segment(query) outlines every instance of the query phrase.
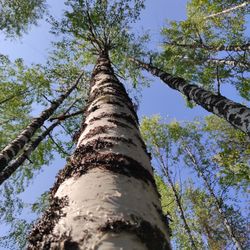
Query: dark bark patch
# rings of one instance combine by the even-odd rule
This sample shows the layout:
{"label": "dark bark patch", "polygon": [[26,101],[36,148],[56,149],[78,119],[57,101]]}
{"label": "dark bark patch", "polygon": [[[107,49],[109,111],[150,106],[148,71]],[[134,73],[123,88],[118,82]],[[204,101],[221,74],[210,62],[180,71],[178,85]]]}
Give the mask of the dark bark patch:
{"label": "dark bark patch", "polygon": [[50,249],[50,241],[45,237],[51,235],[55,226],[58,222],[61,217],[65,216],[65,215],[62,211],[63,208],[68,205],[68,197],[66,196],[62,198],[55,197],[51,196],[50,199],[50,206],[45,212],[42,217],[34,226],[31,231],[31,232],[28,237],[29,244],[27,248],[29,250],[44,249]]}
{"label": "dark bark patch", "polygon": [[85,136],[83,139],[84,140],[88,139],[100,134],[104,134],[108,132],[107,131],[117,128],[113,126],[103,125],[105,126],[101,126],[95,127],[96,128],[90,130]]}
{"label": "dark bark patch", "polygon": [[150,152],[147,151],[147,148],[145,143],[139,135],[136,135],[137,139],[139,140],[144,151],[148,156],[150,159],[151,160],[152,160],[152,156]]}
{"label": "dark bark patch", "polygon": [[138,179],[142,180],[147,183],[151,183],[156,189],[156,185],[153,177],[150,172],[143,167],[140,163],[133,159],[127,156],[110,152],[111,153],[99,153],[93,148],[91,148],[91,145],[88,145],[87,148],[83,146],[78,148],[73,157],[71,161],[73,166],[75,166],[71,171],[70,176],[80,176],[87,173],[90,169],[99,168],[114,172],[115,173],[121,174]]}
{"label": "dark bark patch", "polygon": [[115,220],[109,219],[106,223],[106,224],[99,228],[100,231],[105,232],[111,232],[117,234],[121,233],[122,232],[127,232],[136,235],[141,241],[143,243],[147,246],[148,249],[153,250],[170,250],[171,248],[169,243],[166,239],[164,235],[158,227],[154,226],[147,221],[139,218],[135,216],[134,215],[132,220],[126,220],[122,219],[118,220],[119,219],[113,219]]}
{"label": "dark bark patch", "polygon": [[99,102],[101,101],[105,102],[103,101],[112,102],[119,103],[118,107],[119,106],[121,106],[122,105],[124,107],[122,104],[123,102],[124,104],[124,100],[119,98],[119,97],[113,95],[109,96],[105,95],[105,96],[100,97],[96,100],[95,100],[90,104],[94,105]]}
{"label": "dark bark patch", "polygon": [[118,142],[116,141],[120,141],[124,143],[131,144],[135,146],[137,145],[131,140],[133,139],[129,139],[122,137],[107,136],[106,137],[102,137],[102,140],[112,140]]}
{"label": "dark bark patch", "polygon": [[72,239],[69,239],[65,241],[64,244],[64,250],[80,250],[79,244],[76,242],[70,240]]}
{"label": "dark bark patch", "polygon": [[[157,211],[160,217],[164,223],[166,227],[168,233],[171,237],[172,231],[169,224],[169,218],[165,215],[163,213],[162,209],[160,209],[157,205],[153,203],[153,205]],[[162,198],[160,194],[158,193],[159,198]]]}
{"label": "dark bark patch", "polygon": [[128,128],[129,129],[134,129],[125,123],[121,122],[117,120],[112,119],[108,119],[107,121],[116,125],[120,127]]}
{"label": "dark bark patch", "polygon": [[97,117],[92,118],[89,122],[93,122],[97,120],[99,120],[103,118],[107,118],[120,119],[124,120],[135,127],[136,128],[138,129],[138,123],[136,122],[134,117],[123,112],[121,113],[115,114],[117,113],[103,113],[105,112],[102,113]]}

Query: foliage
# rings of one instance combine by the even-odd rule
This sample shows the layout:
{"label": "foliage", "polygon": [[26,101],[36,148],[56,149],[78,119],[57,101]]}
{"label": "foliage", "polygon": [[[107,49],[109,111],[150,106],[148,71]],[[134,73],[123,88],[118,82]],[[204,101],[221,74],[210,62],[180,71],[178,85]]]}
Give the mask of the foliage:
{"label": "foliage", "polygon": [[214,91],[215,93],[222,94],[224,84],[232,84],[243,98],[250,100],[250,82],[247,74],[249,71],[249,51],[240,50],[236,51],[228,50],[222,48],[230,45],[235,47],[248,44],[248,39],[246,36],[246,21],[247,7],[237,9],[225,15],[222,14],[212,18],[205,18],[211,13],[216,13],[233,6],[240,1],[216,1],[218,0],[209,1],[191,0],[187,6],[187,19],[184,21],[169,21],[162,30],[163,40],[163,51],[155,59],[155,63],[173,75],[180,76],[193,83],[200,85],[205,88]]}
{"label": "foliage", "polygon": [[36,25],[38,20],[42,18],[43,15],[46,10],[45,0],[16,0],[12,1],[4,0],[0,0],[0,30],[4,32],[8,37],[20,36],[29,29],[30,25]]}
{"label": "foliage", "polygon": [[[244,182],[245,188],[250,184],[247,180],[249,171],[244,174],[242,179],[235,179],[235,175],[224,174],[228,166],[225,164],[219,164],[215,159],[217,154],[220,154],[224,147],[229,145],[228,138],[235,138],[235,148],[242,149],[241,153],[246,164],[248,159],[244,152],[244,140],[247,136],[232,128],[219,118],[212,116],[207,117],[205,121],[186,122],[182,124],[175,121],[168,123],[163,122],[159,116],[155,116],[151,118],[144,118],[141,125],[141,132],[150,152],[154,156],[155,170],[157,171],[156,182],[157,186],[162,198],[162,205],[164,213],[171,215],[171,224],[173,246],[177,249],[192,249],[181,218],[180,209],[175,196],[177,195],[193,238],[199,249],[227,249],[232,243],[224,224],[222,217],[218,210],[215,199],[214,194],[220,199],[223,211],[230,223],[238,240],[247,248],[249,244],[247,237],[247,225],[246,220],[236,205],[240,201],[236,198],[232,199],[232,194],[236,194]],[[213,190],[213,194],[208,190],[207,185],[200,184],[205,181],[208,181]],[[187,176],[188,172],[183,167],[185,165],[195,174]],[[236,133],[243,140],[237,141]],[[236,171],[234,163],[230,167]],[[196,179],[201,176],[201,182]],[[235,162],[240,160],[234,157]]]}
{"label": "foliage", "polygon": [[[54,50],[45,65],[32,65],[28,68],[20,58],[12,62],[5,56],[1,56],[0,79],[1,77],[0,94],[0,107],[1,111],[0,118],[1,123],[0,128],[0,133],[1,137],[0,144],[1,149],[5,146],[21,132],[30,121],[33,116],[37,116],[44,109],[50,105],[50,101],[55,99],[70,86],[79,76],[85,65],[82,57],[79,57],[79,51],[74,48],[74,46],[66,41],[62,41],[54,44]],[[35,218],[46,206],[46,196],[44,196],[34,204],[27,204],[20,198],[30,184],[32,184],[34,178],[43,170],[44,166],[49,165],[53,162],[54,155],[58,153],[65,157],[73,150],[74,143],[72,139],[82,120],[81,116],[68,118],[61,127],[56,128],[52,135],[41,142],[36,150],[12,176],[0,189],[1,194],[0,197],[1,201],[0,222],[4,224],[7,230],[4,236],[1,235],[1,241],[2,245],[14,249],[17,244],[19,249],[24,248],[26,243],[26,236],[29,229],[33,222],[32,220],[23,219],[20,215],[28,211]],[[71,95],[53,115],[55,117],[59,116],[70,106],[70,114],[84,108],[88,87],[88,76],[87,72],[85,76],[81,81],[76,92],[75,90]],[[40,128],[32,139],[33,140],[45,130],[45,127]],[[45,125],[47,127],[51,124],[48,120]]]}

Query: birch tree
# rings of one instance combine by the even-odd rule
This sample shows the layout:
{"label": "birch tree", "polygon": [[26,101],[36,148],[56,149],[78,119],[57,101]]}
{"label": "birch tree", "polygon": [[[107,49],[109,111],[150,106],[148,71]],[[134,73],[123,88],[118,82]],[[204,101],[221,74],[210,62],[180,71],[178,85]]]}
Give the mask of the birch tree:
{"label": "birch tree", "polygon": [[123,86],[115,75],[111,64],[112,52],[117,48],[122,49],[123,44],[118,42],[130,37],[127,31],[129,22],[136,20],[143,5],[143,1],[116,1],[110,4],[106,1],[67,1],[71,10],[65,13],[67,18],[63,20],[62,28],[89,43],[90,48],[98,56],[91,78],[91,86],[88,104],[85,111],[85,119],[82,124],[76,148],[67,165],[60,173],[54,186],[51,191],[50,206],[42,218],[35,226],[30,234],[28,249],[47,248],[108,249],[126,248],[131,249],[170,249],[169,237],[166,224],[163,217],[150,163],[150,158],[147,153],[138,128],[138,119],[132,103]]}
{"label": "birch tree", "polygon": [[135,59],[131,58],[131,62],[132,61],[144,69],[150,72],[154,75],[157,76],[165,83],[170,87],[180,92],[186,96],[188,100],[191,100],[200,105],[208,111],[213,113],[226,120],[235,127],[246,133],[250,137],[250,109],[247,107],[238,103],[232,101],[221,95],[217,95],[210,91],[204,89],[193,84],[189,84],[186,80],[180,77],[176,77],[150,64],[145,63]]}

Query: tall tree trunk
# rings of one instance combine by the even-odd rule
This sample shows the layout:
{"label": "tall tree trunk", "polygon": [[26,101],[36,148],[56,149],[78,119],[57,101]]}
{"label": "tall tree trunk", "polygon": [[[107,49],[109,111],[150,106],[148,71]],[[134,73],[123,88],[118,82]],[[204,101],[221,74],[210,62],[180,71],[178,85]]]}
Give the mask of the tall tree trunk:
{"label": "tall tree trunk", "polygon": [[28,249],[104,249],[115,250],[119,249],[154,250],[165,250],[170,248],[167,226],[162,215],[158,194],[153,177],[152,167],[138,128],[138,120],[131,101],[123,86],[115,76],[106,52],[100,54],[92,75],[90,95],[88,105],[85,112],[86,118],[82,126],[76,149],[69,162],[60,173],[51,193],[51,204],[41,220],[35,226],[30,236]]}
{"label": "tall tree trunk", "polygon": [[204,108],[208,111],[228,121],[230,124],[244,132],[250,137],[250,108],[240,104],[232,101],[223,96],[214,94],[213,92],[204,89],[193,84],[189,84],[185,79],[179,77],[175,77],[168,73],[167,73],[160,69],[149,64],[144,63],[136,59],[130,58],[133,62],[142,68],[150,72],[154,75],[158,77],[171,88],[177,90],[187,97],[189,101],[190,99]]}
{"label": "tall tree trunk", "polygon": [[202,43],[186,44],[175,42],[165,42],[164,44],[172,46],[182,47],[186,48],[197,49],[204,49],[209,51],[213,51],[217,52],[222,51],[232,51],[237,52],[246,51],[250,51],[250,43],[235,45],[223,45],[215,46],[207,45]]}
{"label": "tall tree trunk", "polygon": [[11,142],[0,152],[0,173],[7,165],[20,151],[25,145],[26,143],[30,141],[30,140],[35,133],[43,124],[54,112],[61,104],[71,93],[76,87],[81,79],[83,74],[80,75],[80,76],[74,84],[64,93],[57,99],[51,103],[50,107],[46,109],[41,113],[39,117],[33,119],[29,125]]}
{"label": "tall tree trunk", "polygon": [[235,236],[234,231],[223,210],[223,202],[217,198],[216,194],[215,194],[213,189],[207,177],[204,173],[204,172],[199,165],[197,161],[195,156],[192,154],[191,150],[188,146],[184,146],[184,149],[188,155],[196,170],[200,175],[202,178],[211,196],[213,197],[217,210],[221,217],[224,225],[230,237],[234,243],[237,249],[238,250],[243,250],[243,248],[240,243]]}

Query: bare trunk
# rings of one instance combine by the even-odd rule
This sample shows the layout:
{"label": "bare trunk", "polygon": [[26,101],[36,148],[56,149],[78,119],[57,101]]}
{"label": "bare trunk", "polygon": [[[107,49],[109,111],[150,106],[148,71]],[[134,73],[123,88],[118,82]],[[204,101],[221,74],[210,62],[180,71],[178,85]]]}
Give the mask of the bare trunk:
{"label": "bare trunk", "polygon": [[230,8],[217,13],[211,14],[203,18],[206,20],[207,19],[216,17],[222,15],[226,14],[241,8],[245,7],[249,4],[247,1],[241,4]]}
{"label": "bare trunk", "polygon": [[123,249],[132,250],[162,250],[170,249],[169,238],[161,210],[158,193],[156,189],[149,157],[139,131],[137,116],[133,109],[132,103],[123,86],[115,76],[108,57],[107,53],[102,53],[99,58],[92,75],[91,87],[88,105],[85,112],[86,118],[82,126],[76,150],[67,166],[60,173],[51,193],[51,203],[50,207],[39,222],[34,228],[29,239],[30,244],[28,249],[81,249],[88,250],[92,249],[105,250]]}
{"label": "bare trunk", "polygon": [[238,250],[243,250],[243,249],[240,243],[237,239],[234,234],[233,229],[224,212],[223,211],[223,202],[219,200],[214,192],[212,187],[210,184],[208,179],[201,168],[200,167],[195,157],[191,152],[190,148],[188,148],[187,146],[184,148],[192,162],[196,170],[200,175],[204,181],[205,185],[207,188],[211,196],[213,197],[217,210],[221,217],[223,221],[223,223],[230,237],[234,243],[237,249]]}
{"label": "bare trunk", "polygon": [[82,75],[81,75],[75,83],[63,94],[56,100],[52,102],[51,106],[47,109],[43,111],[39,117],[33,119],[29,125],[21,132],[19,136],[18,136],[3,149],[0,153],[0,173],[7,165],[20,151],[25,145],[28,141],[29,142],[32,137],[35,133],[43,124],[54,112],[61,104],[71,93],[76,87],[81,79]]}
{"label": "bare trunk", "polygon": [[168,73],[149,64],[144,63],[138,60],[131,58],[132,61],[142,68],[143,68],[150,72],[154,75],[158,77],[171,88],[177,90],[186,96],[188,100],[192,100],[204,108],[208,111],[228,121],[230,124],[244,132],[250,137],[250,109],[247,107],[238,103],[232,101],[223,96],[214,94],[213,92],[204,89],[196,85],[187,83],[185,79],[179,77],[175,77]]}

